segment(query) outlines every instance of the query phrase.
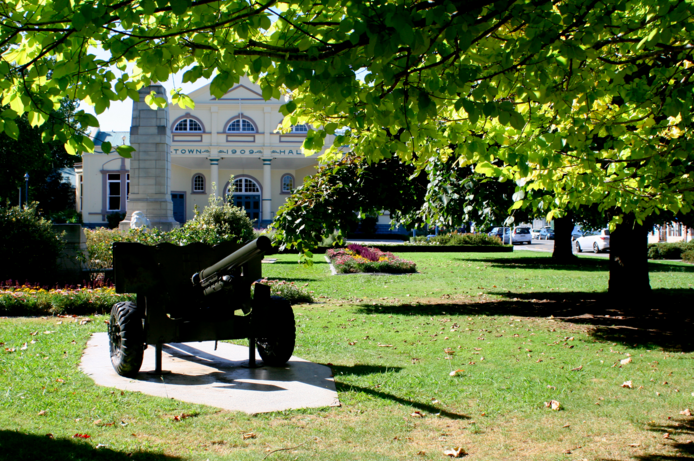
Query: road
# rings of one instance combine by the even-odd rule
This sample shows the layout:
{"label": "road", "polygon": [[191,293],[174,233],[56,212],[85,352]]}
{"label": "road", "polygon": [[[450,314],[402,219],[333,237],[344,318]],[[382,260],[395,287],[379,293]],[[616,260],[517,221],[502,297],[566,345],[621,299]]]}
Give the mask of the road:
{"label": "road", "polygon": [[[549,252],[553,252],[554,244],[554,240],[533,240],[531,245],[518,245],[514,246],[514,251],[528,251]],[[589,256],[602,257],[609,258],[609,253],[600,253],[596,254],[592,252],[585,252],[585,251],[579,254],[582,255]],[[576,254],[575,249],[572,244],[572,248],[574,248],[574,254]]]}

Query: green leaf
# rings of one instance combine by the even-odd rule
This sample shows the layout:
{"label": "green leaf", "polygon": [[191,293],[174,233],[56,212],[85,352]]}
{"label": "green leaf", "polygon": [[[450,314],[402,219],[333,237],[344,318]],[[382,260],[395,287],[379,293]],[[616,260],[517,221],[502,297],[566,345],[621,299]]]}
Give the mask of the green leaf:
{"label": "green leaf", "polygon": [[110,153],[112,149],[112,146],[110,142],[106,141],[103,141],[101,145],[101,150],[105,153]]}
{"label": "green leaf", "polygon": [[414,42],[414,34],[412,28],[409,24],[405,23],[400,23],[398,26],[398,32],[401,39],[405,44],[410,45]]}
{"label": "green leaf", "polygon": [[268,100],[272,98],[273,91],[273,87],[268,85],[269,86],[264,86],[262,89],[262,95],[263,99]]}
{"label": "green leaf", "polygon": [[189,0],[171,0],[170,5],[171,3],[172,12],[177,15],[181,15],[185,13],[187,9],[191,6],[191,1]]}
{"label": "green leaf", "polygon": [[135,150],[133,147],[125,145],[121,145],[116,148],[116,151],[121,157],[126,158],[132,158],[132,154]]}
{"label": "green leaf", "polygon": [[281,106],[281,110],[284,115],[287,115],[292,113],[296,110],[297,106],[296,104],[297,103],[292,100],[285,104],[285,105]]}
{"label": "green leaf", "polygon": [[5,120],[4,132],[11,138],[15,140],[17,140],[19,135],[19,129],[15,121],[13,120]]}
{"label": "green leaf", "polygon": [[522,130],[523,129],[525,125],[525,121],[523,117],[520,113],[513,111],[515,112],[511,113],[511,117],[510,122],[512,127],[518,130]]}
{"label": "green leaf", "polygon": [[72,25],[75,29],[79,31],[83,29],[85,27],[87,20],[84,15],[80,12],[75,12],[72,16]]}

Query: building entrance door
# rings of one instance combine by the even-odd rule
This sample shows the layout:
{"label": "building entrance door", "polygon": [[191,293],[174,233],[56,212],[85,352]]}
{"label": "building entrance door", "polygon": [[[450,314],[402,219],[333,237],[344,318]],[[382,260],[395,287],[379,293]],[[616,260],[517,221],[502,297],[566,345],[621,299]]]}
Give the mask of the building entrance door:
{"label": "building entrance door", "polygon": [[233,205],[244,209],[250,219],[254,221],[254,225],[258,225],[261,220],[261,200],[262,196],[260,186],[253,179],[246,177],[242,177],[234,180],[233,187],[230,185],[225,192],[225,196],[231,199]]}
{"label": "building entrance door", "polygon": [[185,193],[177,192],[172,192],[171,197],[173,204],[173,216],[176,221],[182,224],[185,223]]}
{"label": "building entrance door", "polygon": [[251,220],[260,220],[260,195],[249,195],[233,194],[233,204],[238,207],[243,208]]}

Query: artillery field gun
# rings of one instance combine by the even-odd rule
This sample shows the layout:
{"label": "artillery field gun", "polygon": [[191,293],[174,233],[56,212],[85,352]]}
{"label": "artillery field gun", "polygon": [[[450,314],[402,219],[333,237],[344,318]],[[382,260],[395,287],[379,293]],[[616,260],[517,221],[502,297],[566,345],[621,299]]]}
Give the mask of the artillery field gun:
{"label": "artillery field gun", "polygon": [[114,244],[114,270],[117,293],[137,293],[136,302],[123,302],[113,305],[108,330],[112,364],[119,375],[130,377],[137,375],[142,364],[144,350],[149,344],[156,347],[155,372],[161,373],[162,345],[166,343],[249,338],[249,366],[255,366],[255,348],[266,366],[282,366],[289,360],[293,352],[295,341],[294,315],[290,303],[282,298],[270,296],[270,287],[255,282],[262,278],[261,261],[265,253],[271,249],[271,241],[262,236],[245,245],[227,242],[211,247],[201,243],[179,246],[166,243],[155,246],[148,246],[136,243],[118,242]]}

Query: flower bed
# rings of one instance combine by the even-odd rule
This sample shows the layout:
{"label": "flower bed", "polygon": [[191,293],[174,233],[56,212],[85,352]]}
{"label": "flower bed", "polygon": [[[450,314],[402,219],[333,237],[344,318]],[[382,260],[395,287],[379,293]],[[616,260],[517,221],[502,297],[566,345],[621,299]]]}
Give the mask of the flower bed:
{"label": "flower bed", "polygon": [[96,284],[74,285],[52,288],[27,284],[20,285],[10,280],[4,283],[0,282],[0,315],[13,316],[73,314],[79,315],[96,314],[102,314],[110,312],[113,304],[123,301],[131,301],[135,299],[135,295],[127,294],[117,294],[112,284]]}
{"label": "flower bed", "polygon": [[371,273],[411,273],[416,272],[416,264],[410,261],[401,259],[388,252],[384,252],[376,248],[368,247],[364,247],[360,245],[352,244],[344,249],[330,249],[326,253],[338,273],[358,273],[362,272]]}
{"label": "flower bed", "polygon": [[313,297],[309,291],[305,288],[308,284],[301,286],[296,285],[295,282],[288,282],[281,280],[274,280],[262,279],[259,283],[270,286],[272,296],[281,296],[292,304],[308,303],[313,302]]}
{"label": "flower bed", "polygon": [[[46,286],[39,286],[27,283],[21,285],[10,280],[5,282],[0,282],[0,316],[72,315],[106,314],[110,312],[113,304],[124,301],[135,301],[135,294],[119,294],[115,292],[115,288],[112,283],[95,282],[86,282],[82,285],[74,285],[50,288]],[[313,298],[310,292],[292,282],[264,279],[260,282],[270,286],[272,296],[282,296],[292,304],[312,302]]]}

